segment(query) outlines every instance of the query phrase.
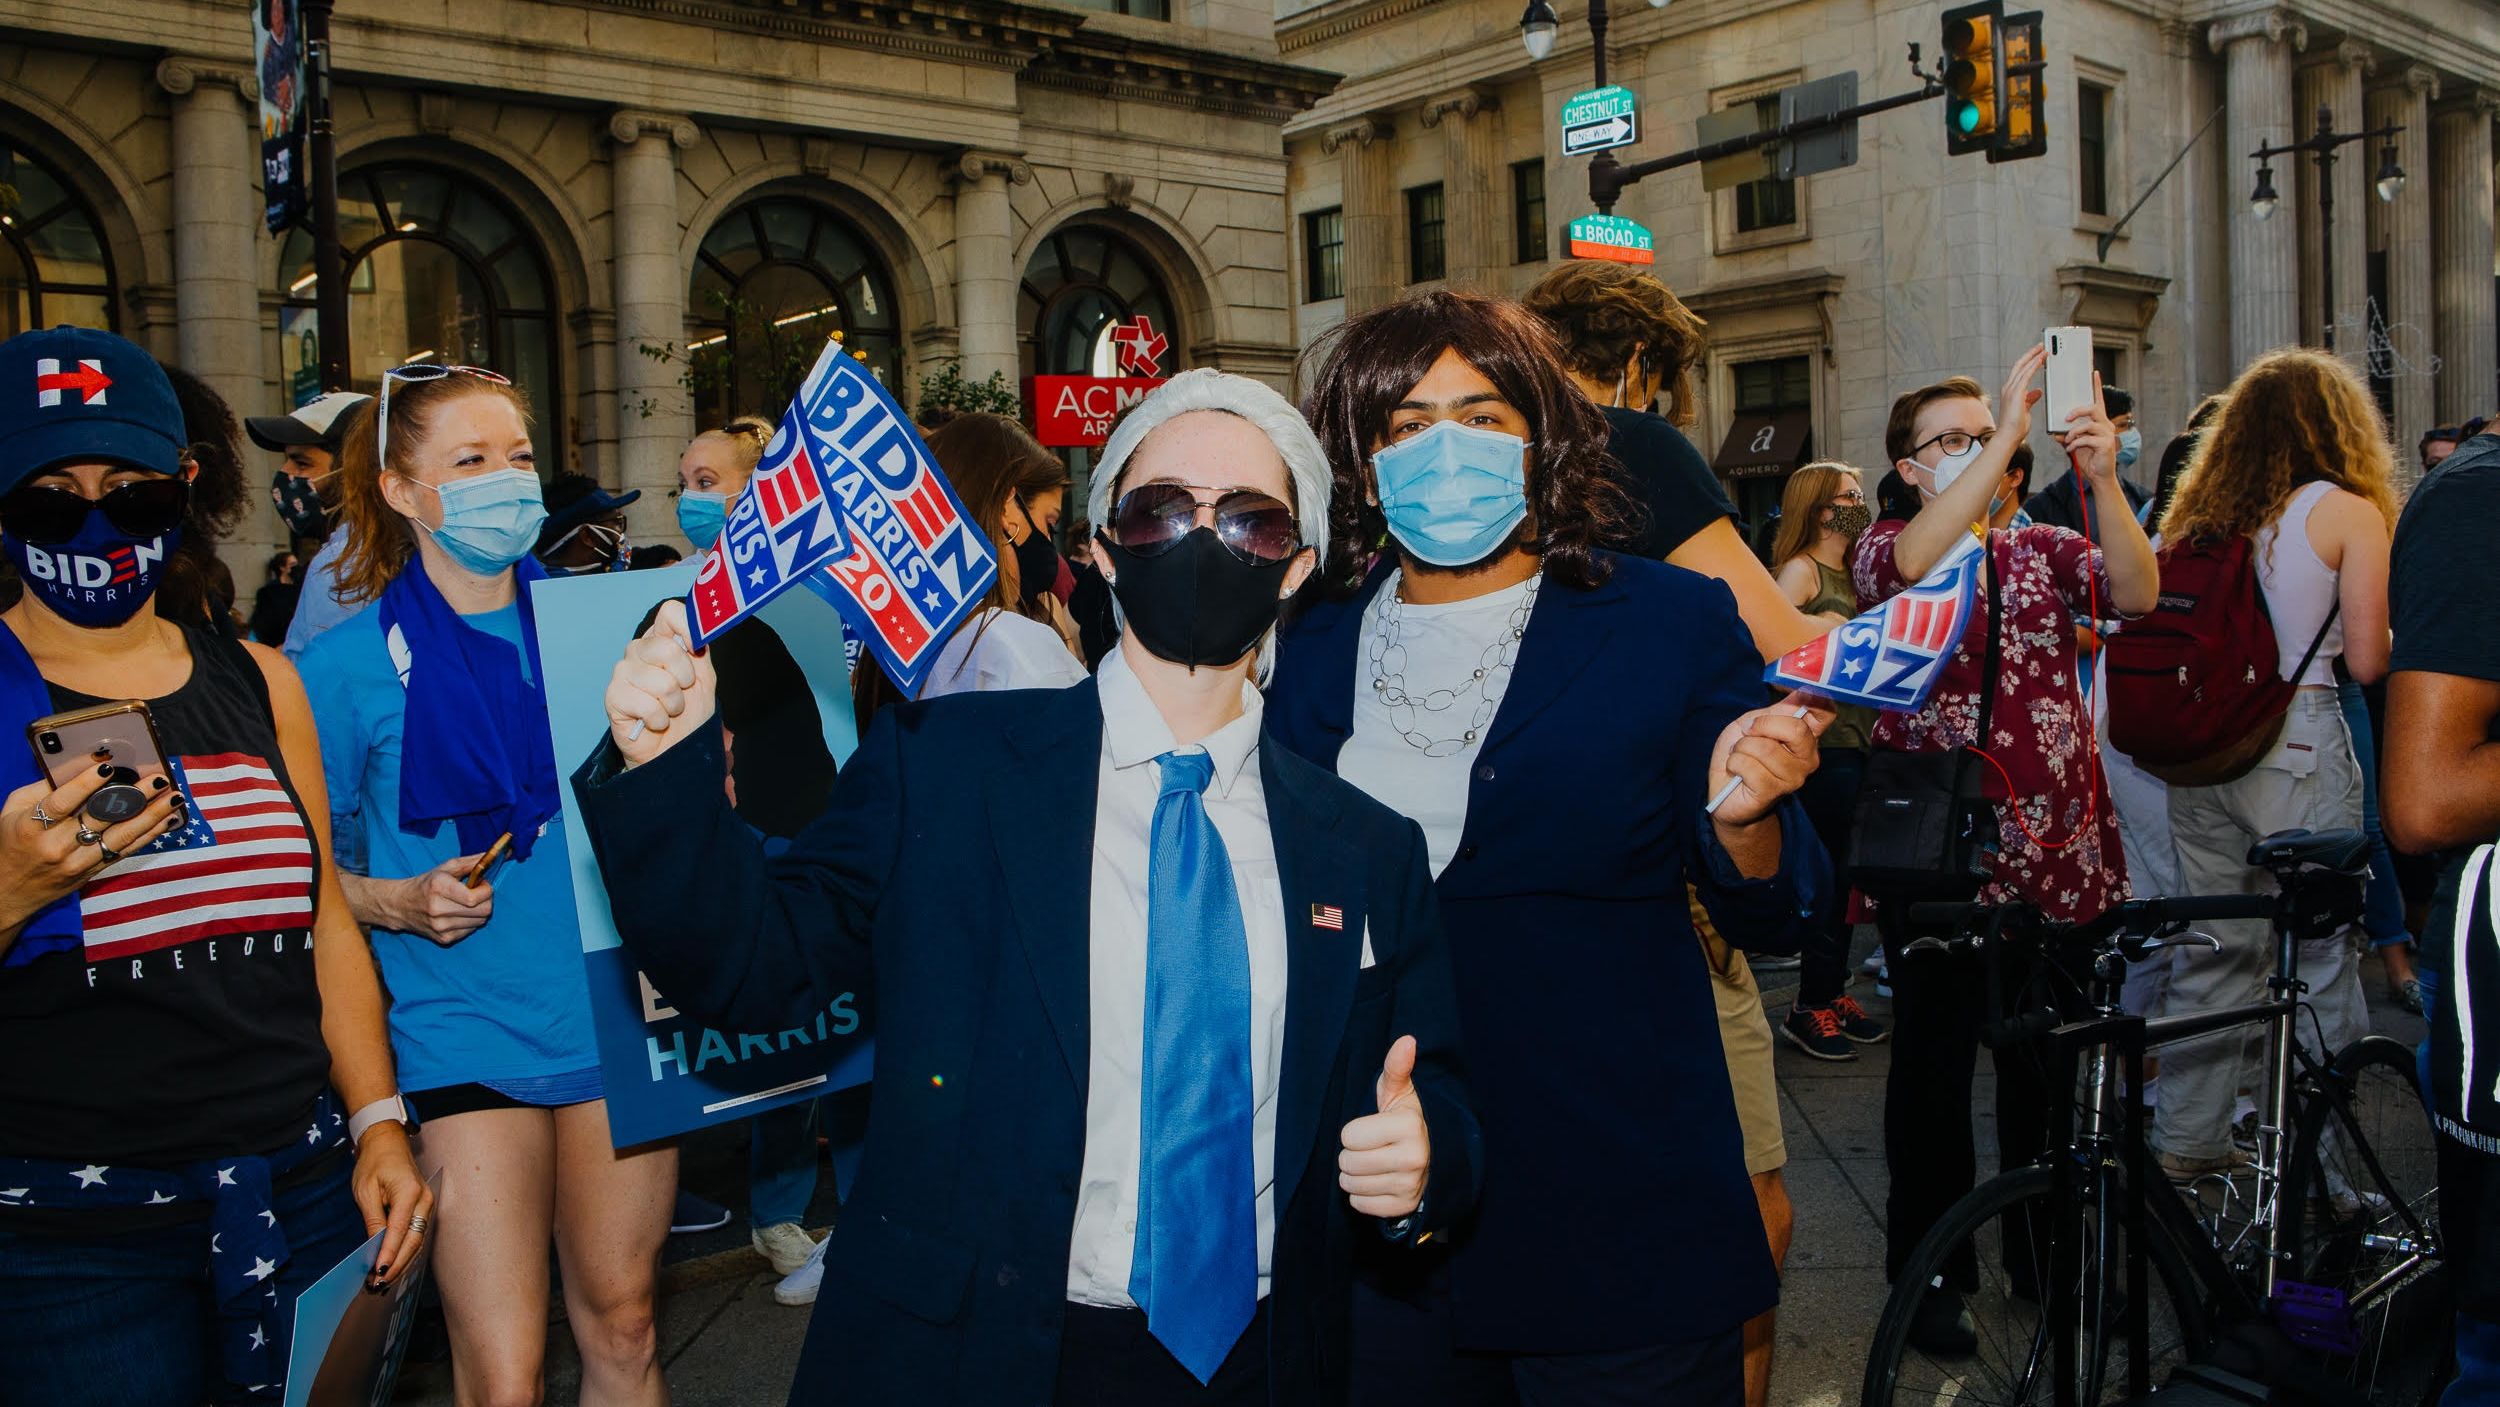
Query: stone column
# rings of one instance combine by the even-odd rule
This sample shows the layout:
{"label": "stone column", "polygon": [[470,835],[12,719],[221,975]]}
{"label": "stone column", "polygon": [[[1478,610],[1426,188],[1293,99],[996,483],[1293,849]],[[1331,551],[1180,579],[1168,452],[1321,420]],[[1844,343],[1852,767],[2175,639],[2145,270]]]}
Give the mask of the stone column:
{"label": "stone column", "polygon": [[[616,462],[598,477],[614,487],[648,491],[629,513],[629,525],[639,536],[674,532],[667,494],[674,487],[676,462],[693,430],[691,406],[682,382],[686,279],[678,266],[682,235],[676,203],[676,152],[693,146],[696,126],[685,116],[628,110],[611,115],[612,221],[616,388],[619,401]],[[674,348],[681,355],[665,360],[644,353],[644,346]]]}
{"label": "stone column", "polygon": [[960,155],[951,173],[957,180],[955,199],[956,302],[964,378],[977,384],[998,373],[1015,383],[1020,370],[1015,320],[1020,271],[1013,267],[1013,240],[1009,185],[1029,185],[1034,179],[1030,166],[1017,156],[975,151]]}
{"label": "stone column", "polygon": [[[2306,30],[2283,11],[2267,10],[2233,16],[2208,27],[2208,44],[2226,60],[2226,164],[2223,193],[2231,230],[2231,348],[2235,370],[2271,348],[2298,342],[2297,211],[2279,208],[2271,220],[2258,220],[2248,206],[2256,168],[2246,154],[2262,146],[2279,144],[2291,138],[2292,54],[2305,44]],[[2288,205],[2295,197],[2298,181],[2288,159],[2275,159],[2276,187]]]}
{"label": "stone column", "polygon": [[1367,116],[1331,128],[1323,138],[1324,151],[1340,156],[1345,314],[1350,316],[1395,299],[1399,289],[1395,267],[1397,228],[1393,130],[1386,122]]}
{"label": "stone column", "polygon": [[2495,386],[2493,115],[2500,98],[2493,90],[2471,88],[2437,110],[2433,121],[2431,150],[2434,169],[2432,250],[2437,315],[2436,346],[2441,363],[2437,395],[2438,419],[2447,423],[2494,413],[2500,392]]}
{"label": "stone column", "polygon": [[[2391,435],[2398,447],[2397,464],[2400,483],[2408,487],[2420,468],[2412,447],[2436,417],[2431,337],[2434,325],[2431,244],[2431,193],[2435,189],[2429,159],[2429,100],[2438,96],[2439,78],[2430,67],[2413,63],[2400,71],[2397,84],[2369,93],[2367,123],[2374,128],[2395,123],[2404,129],[2395,138],[2399,165],[2409,178],[2395,201],[2380,208],[2387,262],[2386,303],[2380,310],[2384,340],[2372,350],[2381,372],[2391,379],[2393,393]],[[2376,152],[2371,154],[2374,179]]]}
{"label": "stone column", "polygon": [[[2283,160],[2277,171],[2279,190],[2285,164],[2297,166],[2297,211],[2287,207],[2276,219],[2298,213],[2302,342],[2319,343],[2324,326],[2332,321],[2336,351],[2359,370],[2367,366],[2366,239],[2378,147],[2372,143],[2354,143],[2337,150],[2333,171],[2333,229],[2322,229],[2318,211],[2318,173],[2315,160],[2306,154]],[[2293,118],[2297,137],[2313,135],[2321,108],[2332,114],[2332,131],[2356,131],[2361,124],[2363,79],[2376,67],[2368,46],[2347,39],[2328,57],[2298,70]],[[2321,307],[2321,243],[2331,238],[2335,307]]]}
{"label": "stone column", "polygon": [[1497,99],[1490,93],[1469,87],[1429,100],[1422,109],[1422,125],[1440,130],[1444,140],[1444,195],[1447,283],[1495,292],[1502,263],[1498,215],[1501,208],[1500,129]]}

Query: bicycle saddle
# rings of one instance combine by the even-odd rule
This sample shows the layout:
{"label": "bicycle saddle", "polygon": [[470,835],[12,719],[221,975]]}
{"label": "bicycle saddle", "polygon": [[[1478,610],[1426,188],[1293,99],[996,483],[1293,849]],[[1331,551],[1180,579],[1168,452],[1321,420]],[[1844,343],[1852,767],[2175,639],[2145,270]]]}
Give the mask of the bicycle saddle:
{"label": "bicycle saddle", "polygon": [[2351,875],[2366,873],[2370,843],[2360,830],[2340,829],[2321,831],[2294,829],[2274,833],[2257,842],[2248,853],[2248,862],[2255,867],[2273,870],[2315,868]]}

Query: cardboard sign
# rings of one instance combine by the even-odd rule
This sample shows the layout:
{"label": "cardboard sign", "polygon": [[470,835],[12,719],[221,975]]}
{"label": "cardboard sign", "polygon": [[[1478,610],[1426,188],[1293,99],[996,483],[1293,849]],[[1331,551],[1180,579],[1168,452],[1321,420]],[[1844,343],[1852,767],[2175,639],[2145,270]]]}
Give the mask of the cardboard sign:
{"label": "cardboard sign", "polygon": [[[430,1263],[432,1236],[422,1238],[408,1267],[377,1295],[365,1293],[387,1231],[375,1233],[297,1297],[283,1397],[284,1407],[381,1407],[391,1401]],[[439,1199],[440,1174],[431,1183]]]}

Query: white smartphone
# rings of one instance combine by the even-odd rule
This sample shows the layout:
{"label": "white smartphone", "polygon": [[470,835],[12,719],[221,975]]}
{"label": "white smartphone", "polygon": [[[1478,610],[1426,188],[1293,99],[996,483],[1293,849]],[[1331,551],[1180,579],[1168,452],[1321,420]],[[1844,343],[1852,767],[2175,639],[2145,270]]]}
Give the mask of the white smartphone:
{"label": "white smartphone", "polygon": [[2064,326],[2047,328],[2043,336],[2048,355],[2045,392],[2035,423],[2044,425],[2051,435],[2061,435],[2069,431],[2068,417],[2077,410],[2089,410],[2094,403],[2092,333],[2088,327]]}

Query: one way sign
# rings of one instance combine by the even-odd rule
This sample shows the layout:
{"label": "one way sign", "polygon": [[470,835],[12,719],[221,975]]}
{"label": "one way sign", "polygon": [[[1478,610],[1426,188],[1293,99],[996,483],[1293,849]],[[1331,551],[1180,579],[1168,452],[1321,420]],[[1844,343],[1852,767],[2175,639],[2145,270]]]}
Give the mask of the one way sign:
{"label": "one way sign", "polygon": [[1638,139],[1638,99],[1632,91],[1621,86],[1610,86],[1575,94],[1561,109],[1562,148],[1564,156],[1576,156],[1635,143]]}

